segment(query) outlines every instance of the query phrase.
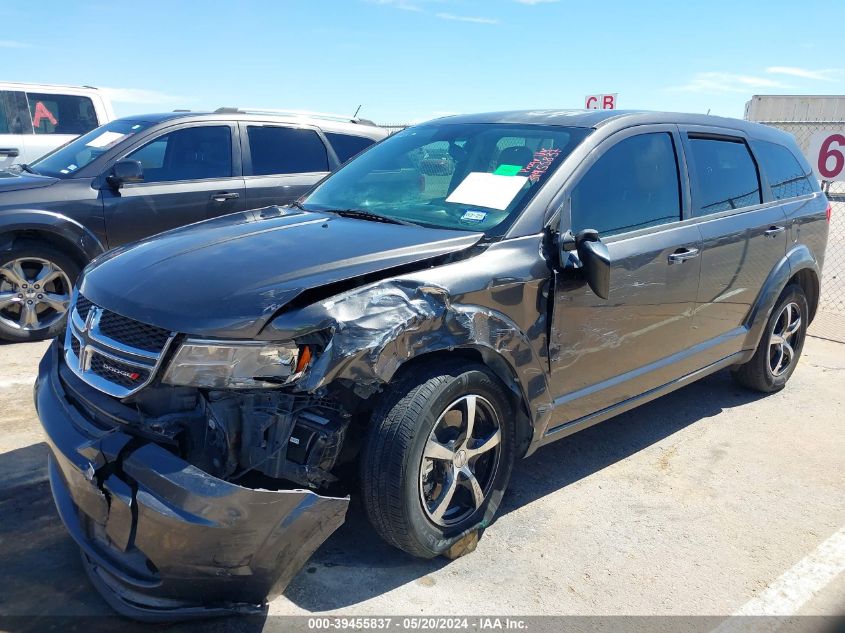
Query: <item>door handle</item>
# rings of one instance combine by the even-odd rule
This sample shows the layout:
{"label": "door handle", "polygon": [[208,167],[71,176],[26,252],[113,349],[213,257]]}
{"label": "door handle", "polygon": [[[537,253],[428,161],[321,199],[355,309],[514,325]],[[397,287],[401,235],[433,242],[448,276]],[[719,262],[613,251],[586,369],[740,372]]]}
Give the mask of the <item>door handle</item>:
{"label": "door handle", "polygon": [[781,233],[782,233],[786,230],[785,226],[772,226],[764,232],[764,235],[768,237],[774,237]]}
{"label": "door handle", "polygon": [[668,264],[682,263],[685,261],[698,257],[700,253],[699,249],[695,248],[680,248],[668,256]]}
{"label": "door handle", "polygon": [[14,158],[19,156],[20,152],[18,148],[0,148],[0,155],[5,155],[5,156]]}
{"label": "door handle", "polygon": [[212,195],[211,198],[214,202],[222,203],[228,200],[239,199],[239,193],[235,192],[221,192]]}

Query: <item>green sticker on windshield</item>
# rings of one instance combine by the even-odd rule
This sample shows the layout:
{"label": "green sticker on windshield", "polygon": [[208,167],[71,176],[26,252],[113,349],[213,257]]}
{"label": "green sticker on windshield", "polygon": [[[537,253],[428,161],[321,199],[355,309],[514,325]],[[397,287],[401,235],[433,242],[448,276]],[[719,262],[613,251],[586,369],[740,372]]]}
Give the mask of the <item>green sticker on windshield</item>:
{"label": "green sticker on windshield", "polygon": [[513,176],[517,175],[518,172],[522,170],[522,166],[516,165],[504,164],[500,164],[493,173],[496,175]]}

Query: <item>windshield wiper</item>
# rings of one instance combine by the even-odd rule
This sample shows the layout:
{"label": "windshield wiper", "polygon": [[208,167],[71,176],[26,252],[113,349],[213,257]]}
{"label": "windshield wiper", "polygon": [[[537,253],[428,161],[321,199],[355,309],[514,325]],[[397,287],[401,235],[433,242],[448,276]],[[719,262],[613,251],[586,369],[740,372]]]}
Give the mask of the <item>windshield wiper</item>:
{"label": "windshield wiper", "polygon": [[296,208],[303,211],[309,211],[309,210],[305,208],[303,204],[298,200],[293,200],[295,201],[290,202],[287,206]]}
{"label": "windshield wiper", "polygon": [[416,226],[412,223],[387,216],[380,215],[370,211],[359,209],[332,209],[325,212],[333,213],[342,217],[346,217],[364,220],[403,225],[412,226]]}
{"label": "windshield wiper", "polygon": [[25,171],[32,174],[37,175],[41,175],[28,164],[26,163],[18,163],[12,166],[18,168],[18,171]]}

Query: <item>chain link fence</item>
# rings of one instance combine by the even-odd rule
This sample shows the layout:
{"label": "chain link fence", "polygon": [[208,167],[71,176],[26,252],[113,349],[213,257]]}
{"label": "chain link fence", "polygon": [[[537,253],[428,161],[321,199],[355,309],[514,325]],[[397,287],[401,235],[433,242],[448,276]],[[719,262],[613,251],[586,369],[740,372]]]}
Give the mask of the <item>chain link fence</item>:
{"label": "chain link fence", "polygon": [[[829,231],[829,237],[825,255],[818,317],[813,326],[813,333],[819,336],[845,342],[845,182],[822,182],[822,187],[830,200],[832,209]],[[845,118],[835,121],[757,121],[775,127],[794,135],[804,155],[810,160],[810,140],[819,132],[828,131],[833,132],[842,130],[845,125]]]}

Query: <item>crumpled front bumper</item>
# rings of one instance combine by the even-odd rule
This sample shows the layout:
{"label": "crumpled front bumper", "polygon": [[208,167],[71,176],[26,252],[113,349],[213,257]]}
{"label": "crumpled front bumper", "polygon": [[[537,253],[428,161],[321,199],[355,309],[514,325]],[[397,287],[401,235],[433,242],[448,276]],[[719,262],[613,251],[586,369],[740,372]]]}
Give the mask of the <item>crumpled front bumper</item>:
{"label": "crumpled front bumper", "polygon": [[49,476],[57,509],[68,531],[81,548],[85,567],[94,585],[116,611],[136,619],[165,620],[260,611],[267,600],[279,595],[313,552],[343,523],[349,499],[324,497],[306,490],[271,491],[245,488],[213,477],[153,443],[96,422],[74,403],[60,376],[58,344],[53,344],[43,358],[35,388],[36,407],[51,449]]}

